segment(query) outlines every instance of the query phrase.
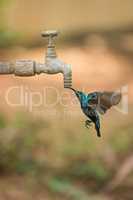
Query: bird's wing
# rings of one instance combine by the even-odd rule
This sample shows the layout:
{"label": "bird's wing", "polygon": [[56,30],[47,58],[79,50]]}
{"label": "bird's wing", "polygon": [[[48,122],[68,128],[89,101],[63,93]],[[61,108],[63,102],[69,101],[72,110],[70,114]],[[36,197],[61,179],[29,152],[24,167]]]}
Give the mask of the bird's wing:
{"label": "bird's wing", "polygon": [[94,108],[101,114],[105,114],[107,110],[111,108],[113,106],[119,104],[119,103],[121,99],[121,93],[117,92],[109,92],[105,91],[103,92],[96,92],[88,94],[88,105],[93,107]]}

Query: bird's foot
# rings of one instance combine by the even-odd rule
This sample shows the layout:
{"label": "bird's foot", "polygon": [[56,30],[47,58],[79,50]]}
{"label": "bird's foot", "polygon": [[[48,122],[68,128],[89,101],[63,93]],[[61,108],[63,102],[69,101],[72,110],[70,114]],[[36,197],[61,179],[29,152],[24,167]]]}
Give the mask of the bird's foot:
{"label": "bird's foot", "polygon": [[93,122],[89,120],[86,120],[85,123],[85,127],[89,129],[92,125],[91,123]]}

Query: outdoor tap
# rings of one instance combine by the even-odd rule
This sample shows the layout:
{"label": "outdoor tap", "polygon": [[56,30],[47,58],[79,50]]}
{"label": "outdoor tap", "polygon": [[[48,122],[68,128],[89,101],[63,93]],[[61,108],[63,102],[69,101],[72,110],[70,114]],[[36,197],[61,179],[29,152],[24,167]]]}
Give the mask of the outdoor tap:
{"label": "outdoor tap", "polygon": [[48,44],[44,63],[37,63],[36,61],[30,60],[16,60],[16,62],[15,64],[11,63],[1,63],[0,61],[0,74],[13,74],[17,76],[34,76],[34,75],[43,73],[52,74],[62,73],[63,74],[64,82],[64,88],[70,88],[72,85],[72,76],[71,65],[69,64],[67,64],[60,60],[57,56],[55,48],[55,37],[59,36],[57,31],[44,31],[46,32],[42,32],[42,37],[48,38]]}

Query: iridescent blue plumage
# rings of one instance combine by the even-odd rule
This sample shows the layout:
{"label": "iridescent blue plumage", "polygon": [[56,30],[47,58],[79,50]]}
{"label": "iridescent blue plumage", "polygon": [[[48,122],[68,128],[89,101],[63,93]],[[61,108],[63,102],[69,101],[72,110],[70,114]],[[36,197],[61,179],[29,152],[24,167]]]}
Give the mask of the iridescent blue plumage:
{"label": "iridescent blue plumage", "polygon": [[94,99],[95,101],[97,97],[97,93],[96,92],[92,93],[91,93],[87,95],[84,93],[80,91],[76,91],[75,89],[71,88],[75,93],[80,102],[81,108],[84,114],[88,117],[89,117],[90,120],[86,120],[86,127],[89,127],[93,121],[94,125],[95,123],[95,128],[97,132],[97,136],[101,137],[99,136],[101,136],[100,133],[100,119],[97,112],[95,108],[93,108],[90,104]]}
{"label": "iridescent blue plumage", "polygon": [[83,113],[90,119],[86,120],[85,124],[87,128],[93,123],[95,124],[95,128],[97,132],[97,136],[100,137],[101,137],[100,130],[100,119],[97,111],[99,111],[99,113],[103,114],[110,108],[114,105],[118,104],[119,103],[121,99],[121,95],[120,93],[110,92],[95,92],[87,94],[83,93],[82,91],[78,91],[72,88],[69,89],[72,89],[75,93],[80,102],[81,108],[83,112]]}

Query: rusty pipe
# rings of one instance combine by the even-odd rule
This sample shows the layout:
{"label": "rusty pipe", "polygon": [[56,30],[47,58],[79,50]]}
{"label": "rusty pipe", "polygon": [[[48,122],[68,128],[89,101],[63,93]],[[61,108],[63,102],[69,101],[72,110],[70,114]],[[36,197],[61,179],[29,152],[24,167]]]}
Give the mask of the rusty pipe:
{"label": "rusty pipe", "polygon": [[5,62],[5,63],[0,62],[0,74],[13,74],[17,76],[34,76],[34,75],[43,73],[50,74],[55,74],[62,73],[64,78],[64,87],[67,88],[72,86],[72,74],[71,67],[70,65],[65,63],[58,58],[56,54],[54,40],[54,36],[55,38],[58,34],[58,32],[56,31],[46,31],[42,33],[43,38],[44,37],[48,37],[49,40],[46,54],[45,58],[45,62],[42,64],[37,62],[33,60],[27,60],[29,59],[23,60],[25,59],[18,60],[17,59],[15,63],[9,63]]}

